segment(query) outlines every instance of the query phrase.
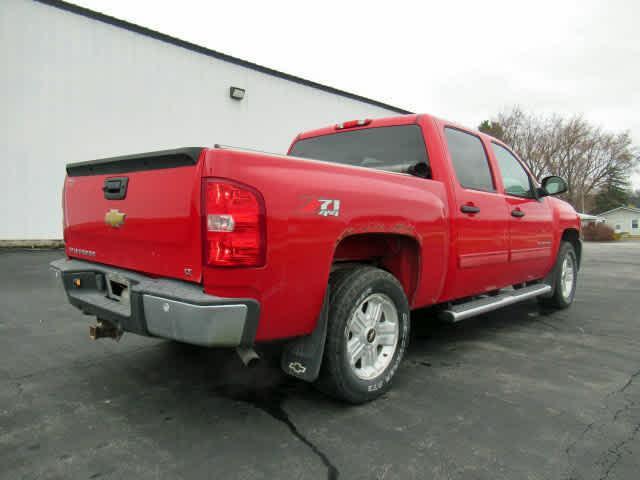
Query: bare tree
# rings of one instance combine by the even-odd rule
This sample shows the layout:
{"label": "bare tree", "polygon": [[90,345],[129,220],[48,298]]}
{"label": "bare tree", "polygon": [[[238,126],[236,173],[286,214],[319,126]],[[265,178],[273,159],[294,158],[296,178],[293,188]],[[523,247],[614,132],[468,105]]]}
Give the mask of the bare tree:
{"label": "bare tree", "polygon": [[587,122],[580,114],[565,118],[556,114],[544,116],[538,116],[524,111],[517,106],[499,113],[494,118],[481,124],[480,130],[498,137],[514,149],[536,177],[540,178],[551,174],[563,176],[567,181],[569,188],[565,198],[579,210],[584,211],[585,199],[613,185],[619,188],[628,188],[627,179],[639,159],[638,152],[633,146],[629,132],[616,133],[608,132]]}

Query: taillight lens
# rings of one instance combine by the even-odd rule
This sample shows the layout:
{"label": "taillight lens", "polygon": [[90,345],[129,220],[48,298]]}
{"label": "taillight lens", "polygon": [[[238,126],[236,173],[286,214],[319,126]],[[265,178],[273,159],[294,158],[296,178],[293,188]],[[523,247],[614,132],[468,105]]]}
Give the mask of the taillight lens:
{"label": "taillight lens", "polygon": [[217,266],[262,266],[265,262],[265,220],[263,200],[259,193],[249,187],[231,182],[214,179],[205,179],[203,187],[204,195],[205,260],[208,265]]}

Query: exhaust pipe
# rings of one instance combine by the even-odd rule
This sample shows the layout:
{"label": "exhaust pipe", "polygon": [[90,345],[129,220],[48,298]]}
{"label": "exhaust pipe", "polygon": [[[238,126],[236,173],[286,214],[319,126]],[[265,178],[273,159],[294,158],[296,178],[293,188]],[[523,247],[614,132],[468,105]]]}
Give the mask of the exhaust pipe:
{"label": "exhaust pipe", "polygon": [[236,347],[236,351],[241,360],[246,367],[250,367],[255,366],[259,362],[260,358],[253,348],[249,347]]}
{"label": "exhaust pipe", "polygon": [[123,333],[119,328],[112,324],[108,322],[102,320],[98,320],[97,325],[93,325],[89,327],[89,335],[92,340],[96,340],[102,338],[111,338],[117,341],[120,339]]}

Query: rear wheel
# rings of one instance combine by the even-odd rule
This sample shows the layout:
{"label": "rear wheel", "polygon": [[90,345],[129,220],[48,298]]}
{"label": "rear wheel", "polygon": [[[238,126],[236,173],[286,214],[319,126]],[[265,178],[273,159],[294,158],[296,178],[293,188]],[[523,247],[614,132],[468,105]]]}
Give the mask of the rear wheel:
{"label": "rear wheel", "polygon": [[394,276],[383,270],[368,266],[360,266],[339,271],[331,276],[331,295],[327,334],[323,363],[317,385],[325,393],[351,403],[361,403],[375,399],[387,390],[405,352],[409,338],[409,306],[402,287]]}
{"label": "rear wheel", "polygon": [[576,253],[572,244],[568,242],[562,242],[560,247],[555,265],[550,277],[553,293],[548,297],[539,299],[540,303],[545,306],[563,309],[568,307],[572,304],[575,294],[577,283],[578,266]]}

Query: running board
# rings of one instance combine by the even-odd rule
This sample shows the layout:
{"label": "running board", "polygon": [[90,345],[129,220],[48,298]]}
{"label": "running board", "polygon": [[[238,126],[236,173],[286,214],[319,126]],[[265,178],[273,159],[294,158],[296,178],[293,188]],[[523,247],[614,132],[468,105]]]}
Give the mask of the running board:
{"label": "running board", "polygon": [[552,286],[545,284],[536,284],[495,296],[482,298],[470,301],[462,304],[454,305],[440,313],[441,318],[446,321],[455,322],[488,312],[551,292]]}

